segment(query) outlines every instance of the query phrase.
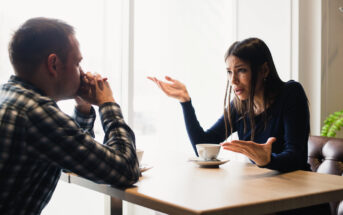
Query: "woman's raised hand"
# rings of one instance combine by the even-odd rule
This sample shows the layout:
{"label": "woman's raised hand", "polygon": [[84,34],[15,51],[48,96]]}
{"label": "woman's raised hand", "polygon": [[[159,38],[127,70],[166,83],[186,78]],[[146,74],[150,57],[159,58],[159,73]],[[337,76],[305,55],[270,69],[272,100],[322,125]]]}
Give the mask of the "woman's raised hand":
{"label": "woman's raised hand", "polygon": [[147,77],[147,78],[155,83],[167,96],[177,99],[181,102],[185,102],[190,101],[190,97],[186,88],[186,86],[177,80],[170,78],[172,77],[166,76],[165,75],[165,79],[170,82],[165,82],[160,80],[155,77]]}

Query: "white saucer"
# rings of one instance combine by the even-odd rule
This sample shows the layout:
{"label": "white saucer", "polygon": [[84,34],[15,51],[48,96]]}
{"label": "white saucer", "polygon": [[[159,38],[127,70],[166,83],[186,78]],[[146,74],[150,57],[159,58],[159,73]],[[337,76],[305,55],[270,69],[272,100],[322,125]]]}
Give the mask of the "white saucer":
{"label": "white saucer", "polygon": [[200,158],[193,158],[195,159],[190,159],[190,161],[191,161],[198,165],[202,167],[218,167],[220,165],[225,163],[229,161],[228,159],[226,160],[221,160],[219,159],[207,161],[199,159]]}
{"label": "white saucer", "polygon": [[141,173],[146,171],[152,168],[152,166],[147,164],[141,164],[139,167],[139,168],[141,172]]}

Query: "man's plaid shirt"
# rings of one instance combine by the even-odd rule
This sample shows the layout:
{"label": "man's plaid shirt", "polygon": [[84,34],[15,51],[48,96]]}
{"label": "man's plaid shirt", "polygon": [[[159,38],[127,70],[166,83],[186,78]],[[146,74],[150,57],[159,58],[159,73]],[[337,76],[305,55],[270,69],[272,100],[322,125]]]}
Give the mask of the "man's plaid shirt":
{"label": "man's plaid shirt", "polygon": [[50,199],[61,173],[61,169],[66,169],[98,183],[104,183],[119,187],[130,186],[138,180],[140,173],[134,145],[134,134],[123,119],[120,107],[114,103],[106,103],[99,107],[99,112],[105,134],[104,144],[96,142],[88,132],[92,130],[95,117],[94,109],[92,118],[86,118],[77,113],[75,119],[71,118],[60,110],[55,102],[33,86],[13,75],[8,82],[0,87],[0,215],[38,215]]}

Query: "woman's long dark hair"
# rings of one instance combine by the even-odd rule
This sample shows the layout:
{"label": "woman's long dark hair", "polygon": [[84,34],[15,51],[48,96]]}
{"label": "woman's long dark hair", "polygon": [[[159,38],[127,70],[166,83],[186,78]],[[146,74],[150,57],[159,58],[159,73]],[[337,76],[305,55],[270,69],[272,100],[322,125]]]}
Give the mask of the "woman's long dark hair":
{"label": "woman's long dark hair", "polygon": [[[266,126],[267,118],[266,111],[280,91],[280,90],[284,83],[279,77],[273,61],[271,53],[268,47],[261,39],[255,38],[250,38],[233,43],[225,54],[225,62],[229,56],[234,56],[249,64],[251,68],[250,94],[247,100],[242,101],[236,96],[233,100],[233,104],[237,112],[242,117],[238,120],[244,120],[244,133],[247,132],[247,128],[245,119],[248,118],[250,122],[251,132],[251,140],[254,140],[255,131],[254,95],[258,77],[261,73],[262,66],[266,63],[269,69],[269,73],[263,82],[264,93],[263,94],[263,106],[264,110],[263,114],[263,118]],[[224,102],[224,119],[226,130],[226,138],[228,137],[227,124],[229,122],[232,135],[232,123],[230,102],[227,106],[227,100],[231,101],[231,92],[232,88],[228,79],[227,83]]]}

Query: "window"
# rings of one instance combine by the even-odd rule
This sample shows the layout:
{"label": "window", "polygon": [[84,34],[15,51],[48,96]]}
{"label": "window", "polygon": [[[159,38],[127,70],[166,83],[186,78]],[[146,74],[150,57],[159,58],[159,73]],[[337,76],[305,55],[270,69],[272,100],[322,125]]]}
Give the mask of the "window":
{"label": "window", "polygon": [[205,124],[209,125],[222,115],[222,110],[226,79],[226,73],[224,59],[224,54],[229,45],[234,41],[232,29],[227,26],[232,26],[232,1],[190,0],[186,1],[180,0],[146,0],[142,1],[135,1],[134,42],[134,95],[133,100],[134,108],[134,122],[133,126],[136,133],[138,147],[142,147],[147,155],[156,152],[153,159],[157,159],[168,151],[176,151],[178,155],[188,157],[194,155],[186,133],[180,104],[177,100],[166,97],[146,76],[156,76],[162,79],[167,75],[179,80],[186,85],[198,114],[199,120]]}
{"label": "window", "polygon": [[[146,76],[154,76],[163,79],[166,74],[185,83],[190,94],[199,120],[204,129],[208,128],[222,115],[224,94],[226,81],[226,70],[224,60],[224,53],[233,42],[248,37],[259,37],[264,40],[270,48],[278,71],[283,80],[288,80],[296,66],[292,60],[294,52],[292,17],[292,0],[283,1],[265,0],[137,0],[61,0],[57,2],[49,0],[1,0],[0,5],[0,69],[3,82],[13,73],[8,58],[7,45],[13,31],[28,18],[42,16],[58,18],[66,21],[76,28],[76,33],[84,59],[82,63],[84,70],[96,72],[108,77],[116,100],[121,105],[125,118],[136,133],[137,147],[144,150],[143,162],[149,163],[152,159],[164,161],[164,153],[174,153],[177,159],[185,159],[194,155],[184,125],[181,107],[178,101],[166,97]],[[68,186],[64,186],[61,182],[50,203],[43,213],[47,215],[62,214],[104,214],[103,198],[98,194]],[[59,102],[60,107],[70,115],[75,102],[70,101]],[[100,122],[97,120],[95,131],[98,141],[102,141],[103,134]],[[144,214],[130,208],[127,213]],[[73,199],[64,199],[72,191]]]}

